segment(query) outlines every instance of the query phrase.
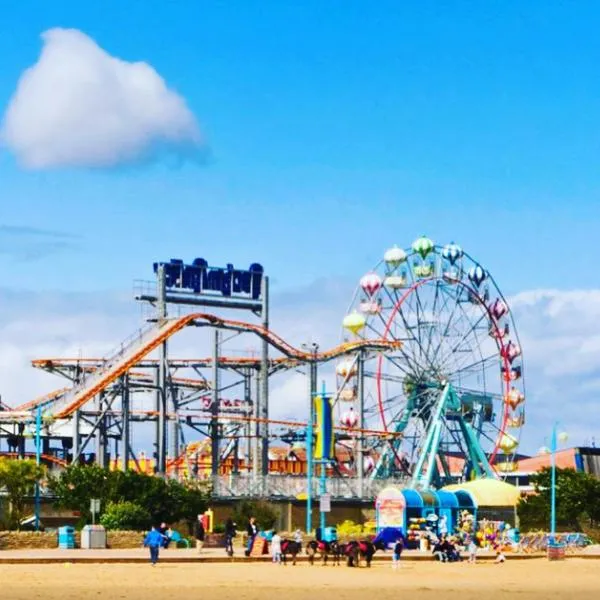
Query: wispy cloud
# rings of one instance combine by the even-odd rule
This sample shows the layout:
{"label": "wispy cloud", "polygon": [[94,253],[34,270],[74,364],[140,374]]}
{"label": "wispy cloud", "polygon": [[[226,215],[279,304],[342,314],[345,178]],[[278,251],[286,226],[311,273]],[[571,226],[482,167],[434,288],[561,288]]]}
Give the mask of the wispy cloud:
{"label": "wispy cloud", "polygon": [[80,235],[55,230],[38,228],[25,225],[0,225],[0,255],[7,256],[14,260],[25,261],[31,261],[41,259],[47,256],[76,248],[81,237]]}

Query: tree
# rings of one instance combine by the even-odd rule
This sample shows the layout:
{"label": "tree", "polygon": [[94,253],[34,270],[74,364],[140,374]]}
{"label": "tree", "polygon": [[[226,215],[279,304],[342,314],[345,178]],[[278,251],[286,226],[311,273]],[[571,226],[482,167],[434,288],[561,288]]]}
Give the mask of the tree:
{"label": "tree", "polygon": [[207,509],[207,494],[201,490],[175,481],[131,471],[112,471],[93,465],[72,465],[63,471],[58,477],[52,478],[49,484],[50,490],[56,495],[58,504],[65,508],[79,511],[82,516],[81,524],[90,520],[89,508],[91,498],[98,498],[101,502],[101,514],[105,511],[109,503],[119,503],[130,502],[142,507],[149,513],[152,522],[157,523],[163,522],[171,523],[181,520],[191,521],[196,519],[196,515]]}
{"label": "tree", "polygon": [[9,527],[19,529],[21,521],[24,517],[25,503],[27,499],[33,495],[36,483],[40,482],[45,474],[44,466],[38,465],[32,460],[8,459],[0,459],[0,487],[6,491],[9,506],[8,523]]}
{"label": "tree", "polygon": [[258,524],[264,531],[272,528],[276,522],[278,517],[277,513],[268,502],[261,500],[242,500],[236,506],[233,517],[239,527],[244,527],[250,517],[255,517]]}
{"label": "tree", "polygon": [[[596,526],[600,521],[600,481],[588,474],[579,472],[572,469],[556,469],[556,518],[557,528],[579,531],[585,526]],[[531,477],[535,493],[520,501],[518,508],[521,529],[548,529],[550,521],[551,485],[551,471],[548,467]]]}
{"label": "tree", "polygon": [[148,510],[137,504],[127,501],[115,503],[109,502],[99,522],[108,530],[143,530],[147,529],[151,526],[152,520]]}

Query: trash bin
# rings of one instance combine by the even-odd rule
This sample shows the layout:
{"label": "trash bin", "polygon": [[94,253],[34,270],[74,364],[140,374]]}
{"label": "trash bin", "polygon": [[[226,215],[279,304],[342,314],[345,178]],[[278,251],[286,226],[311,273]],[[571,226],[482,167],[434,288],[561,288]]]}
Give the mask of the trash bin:
{"label": "trash bin", "polygon": [[99,525],[87,525],[82,529],[81,536],[81,548],[86,549],[105,549],[107,540],[105,527]]}
{"label": "trash bin", "polygon": [[547,556],[549,561],[564,560],[565,558],[565,554],[566,546],[564,543],[554,542],[549,542],[547,549]]}
{"label": "trash bin", "polygon": [[58,547],[61,549],[75,549],[75,529],[70,526],[63,526],[58,529]]}

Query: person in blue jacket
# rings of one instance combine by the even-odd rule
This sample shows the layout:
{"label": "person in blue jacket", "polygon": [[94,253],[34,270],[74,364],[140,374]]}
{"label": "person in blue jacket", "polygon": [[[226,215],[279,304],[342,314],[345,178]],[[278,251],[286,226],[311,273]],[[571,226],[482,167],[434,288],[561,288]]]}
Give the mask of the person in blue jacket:
{"label": "person in blue jacket", "polygon": [[150,532],[146,536],[144,540],[144,547],[149,548],[150,554],[150,561],[153,567],[158,562],[159,556],[159,551],[160,547],[164,544],[165,540],[165,536],[159,532],[155,526],[153,526]]}

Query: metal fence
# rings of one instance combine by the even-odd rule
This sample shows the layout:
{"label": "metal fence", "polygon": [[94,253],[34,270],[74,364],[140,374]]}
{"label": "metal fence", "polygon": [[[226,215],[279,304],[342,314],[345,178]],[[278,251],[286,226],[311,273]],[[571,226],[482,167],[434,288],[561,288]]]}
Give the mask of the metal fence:
{"label": "metal fence", "polygon": [[[213,480],[213,496],[223,498],[256,497],[266,497],[288,499],[304,498],[308,491],[308,481],[306,476],[277,475],[257,476],[250,474],[219,476]],[[380,479],[376,480],[366,479],[360,480],[356,478],[337,478],[326,479],[326,491],[334,499],[374,499],[382,489],[388,486],[407,487],[409,482],[408,478],[396,479]],[[318,498],[320,494],[320,481],[314,477],[311,482],[311,489],[313,498]]]}

